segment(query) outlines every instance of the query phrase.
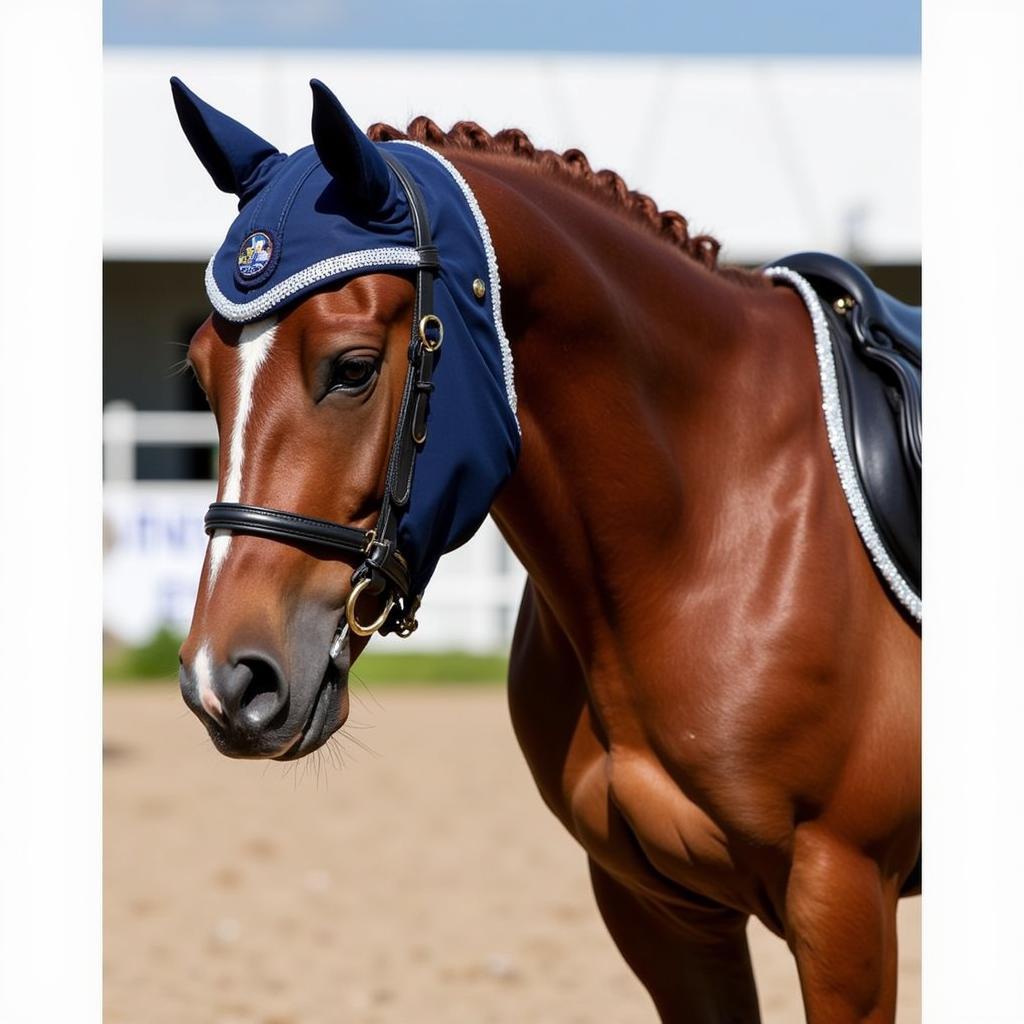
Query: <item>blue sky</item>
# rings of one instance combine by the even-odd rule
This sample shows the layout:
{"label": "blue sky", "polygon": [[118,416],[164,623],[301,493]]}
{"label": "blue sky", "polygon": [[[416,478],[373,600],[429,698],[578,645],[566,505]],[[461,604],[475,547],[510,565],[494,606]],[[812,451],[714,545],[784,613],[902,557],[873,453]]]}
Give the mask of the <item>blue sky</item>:
{"label": "blue sky", "polygon": [[348,49],[530,50],[620,53],[862,55],[917,55],[920,50],[920,0],[699,0],[640,0],[634,2],[599,0],[432,0],[230,0],[104,0],[104,32],[106,45],[310,47]]}

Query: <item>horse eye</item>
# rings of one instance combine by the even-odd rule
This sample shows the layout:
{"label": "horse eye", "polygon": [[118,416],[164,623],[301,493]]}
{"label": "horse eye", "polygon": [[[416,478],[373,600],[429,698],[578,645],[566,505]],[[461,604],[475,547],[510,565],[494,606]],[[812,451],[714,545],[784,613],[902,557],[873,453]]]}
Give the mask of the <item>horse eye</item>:
{"label": "horse eye", "polygon": [[346,357],[334,364],[329,391],[343,391],[349,393],[354,393],[363,390],[372,382],[378,371],[378,365],[376,359],[365,357]]}

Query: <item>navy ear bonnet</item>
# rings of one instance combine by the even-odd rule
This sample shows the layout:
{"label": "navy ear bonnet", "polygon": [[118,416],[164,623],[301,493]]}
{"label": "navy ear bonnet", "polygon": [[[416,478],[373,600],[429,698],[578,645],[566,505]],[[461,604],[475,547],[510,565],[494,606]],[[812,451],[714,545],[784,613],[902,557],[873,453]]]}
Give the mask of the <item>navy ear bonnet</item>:
{"label": "navy ear bonnet", "polygon": [[471,191],[457,170],[435,151],[414,142],[371,143],[324,85],[313,81],[313,145],[286,156],[250,130],[206,104],[176,79],[171,79],[174,100],[185,134],[218,187],[239,196],[239,213],[206,270],[206,287],[213,308],[228,320],[247,324],[283,312],[286,306],[322,288],[365,273],[386,272],[411,275],[419,261],[409,208],[403,189],[380,151],[394,155],[414,178],[424,198],[441,267],[435,283],[434,306],[444,325],[444,343],[438,354],[427,421],[427,437],[417,457],[411,495],[399,527],[399,547],[410,563],[413,593],[421,595],[441,555],[467,541],[483,521],[496,494],[515,466],[520,448],[511,356],[501,319],[497,265],[487,226]]}

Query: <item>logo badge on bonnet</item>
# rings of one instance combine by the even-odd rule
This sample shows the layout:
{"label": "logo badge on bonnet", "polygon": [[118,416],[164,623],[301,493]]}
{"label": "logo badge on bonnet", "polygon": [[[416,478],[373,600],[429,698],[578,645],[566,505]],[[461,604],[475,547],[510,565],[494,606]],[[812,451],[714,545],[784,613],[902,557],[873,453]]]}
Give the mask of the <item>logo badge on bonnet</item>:
{"label": "logo badge on bonnet", "polygon": [[240,248],[237,260],[237,273],[243,281],[248,282],[253,280],[261,275],[271,267],[274,250],[273,239],[267,231],[255,231],[245,239]]}

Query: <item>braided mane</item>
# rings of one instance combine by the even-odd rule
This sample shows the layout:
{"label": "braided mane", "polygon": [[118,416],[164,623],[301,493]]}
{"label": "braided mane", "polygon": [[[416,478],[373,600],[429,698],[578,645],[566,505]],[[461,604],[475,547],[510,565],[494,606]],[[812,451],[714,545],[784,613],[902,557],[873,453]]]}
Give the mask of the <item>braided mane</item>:
{"label": "braided mane", "polygon": [[473,121],[459,121],[446,133],[432,119],[421,115],[411,120],[405,132],[384,123],[374,123],[366,133],[372,141],[416,141],[438,149],[457,149],[513,156],[537,166],[590,192],[609,206],[621,209],[682,250],[691,258],[706,268],[750,284],[762,284],[767,278],[736,267],[719,266],[718,257],[721,246],[718,240],[707,234],[691,236],[686,218],[674,210],[661,211],[653,199],[646,194],[629,189],[620,175],[609,169],[594,171],[584,153],[575,147],[562,153],[535,147],[524,131],[512,128],[502,130],[492,135]]}

